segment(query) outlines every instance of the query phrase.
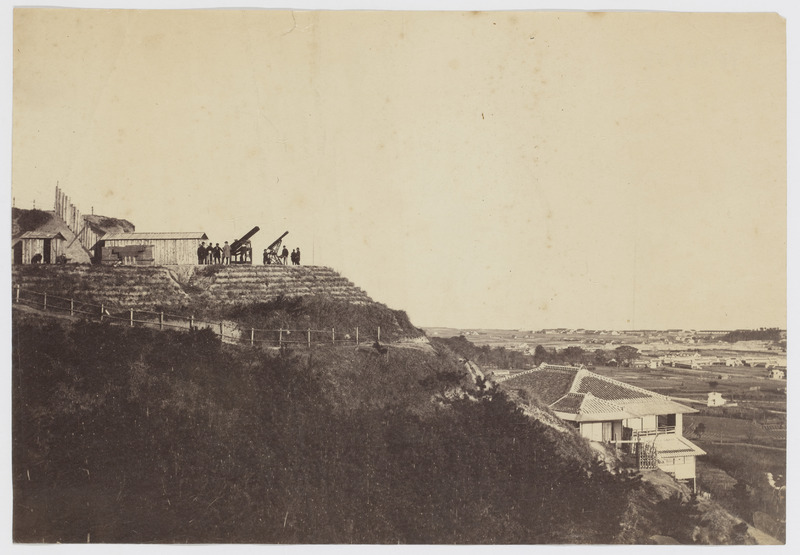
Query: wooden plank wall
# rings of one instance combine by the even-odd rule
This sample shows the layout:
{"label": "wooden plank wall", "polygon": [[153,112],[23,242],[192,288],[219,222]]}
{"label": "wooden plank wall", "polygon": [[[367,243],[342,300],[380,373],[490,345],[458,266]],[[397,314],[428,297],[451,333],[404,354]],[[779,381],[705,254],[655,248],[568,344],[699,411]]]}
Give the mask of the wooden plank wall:
{"label": "wooden plank wall", "polygon": [[197,248],[199,244],[199,240],[193,239],[169,239],[129,240],[116,239],[104,241],[106,247],[142,245],[153,245],[153,253],[156,265],[173,264],[197,264]]}
{"label": "wooden plank wall", "polygon": [[[32,259],[35,254],[42,254],[42,262],[44,262],[44,239],[21,239],[22,249],[22,264],[30,264]],[[63,241],[56,239],[52,239],[51,242],[50,263],[55,265],[57,257],[61,254]]]}

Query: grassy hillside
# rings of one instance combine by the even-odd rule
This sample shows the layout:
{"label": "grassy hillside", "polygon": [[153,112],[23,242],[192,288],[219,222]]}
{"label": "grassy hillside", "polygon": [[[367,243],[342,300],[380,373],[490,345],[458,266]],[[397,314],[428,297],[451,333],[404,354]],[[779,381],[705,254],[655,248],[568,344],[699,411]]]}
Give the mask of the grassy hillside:
{"label": "grassy hillside", "polygon": [[13,328],[13,442],[14,538],[21,542],[63,542],[452,543],[606,543],[624,540],[624,516],[634,493],[642,491],[638,479],[579,456],[562,456],[564,443],[578,440],[524,416],[503,394],[470,390],[458,359],[445,347],[431,352],[391,347],[387,354],[345,348],[273,353],[222,344],[209,331],[159,332],[89,322],[57,323],[15,313]]}
{"label": "grassy hillside", "polygon": [[27,231],[33,231],[42,225],[48,222],[52,218],[52,214],[41,210],[35,209],[29,210],[12,207],[12,236],[15,237]]}

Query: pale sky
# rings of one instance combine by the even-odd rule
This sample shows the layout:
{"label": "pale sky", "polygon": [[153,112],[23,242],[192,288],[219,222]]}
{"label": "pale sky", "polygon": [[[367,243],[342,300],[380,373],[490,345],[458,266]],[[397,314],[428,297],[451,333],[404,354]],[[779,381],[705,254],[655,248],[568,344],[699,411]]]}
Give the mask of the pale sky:
{"label": "pale sky", "polygon": [[488,12],[474,13],[216,11],[148,12],[27,9],[14,14],[12,193],[17,207],[51,209],[57,181],[83,211],[130,219],[139,231],[205,231],[214,242],[233,241],[257,224],[262,230],[252,239],[257,260],[266,245],[288,229],[287,247],[301,247],[304,262],[332,266],[381,303],[407,311],[415,325],[538,329],[546,327],[720,329],[786,325],[786,68],[784,19],[770,14]]}

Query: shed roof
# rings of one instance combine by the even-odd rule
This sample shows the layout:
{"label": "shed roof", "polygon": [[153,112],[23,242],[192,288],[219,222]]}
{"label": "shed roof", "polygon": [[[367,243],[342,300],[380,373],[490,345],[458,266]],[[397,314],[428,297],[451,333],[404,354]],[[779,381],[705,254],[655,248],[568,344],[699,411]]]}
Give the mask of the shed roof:
{"label": "shed roof", "polygon": [[139,240],[207,240],[208,238],[204,232],[134,232],[130,233],[109,233],[103,236],[102,240],[106,241],[113,240],[130,240],[134,241]]}
{"label": "shed roof", "polygon": [[562,419],[583,422],[619,420],[635,417],[635,415],[627,412],[619,406],[594,396],[590,393],[568,393],[549,407]]}
{"label": "shed roof", "polygon": [[659,455],[668,457],[693,455],[698,456],[707,454],[706,452],[684,437],[672,434],[663,434],[655,437],[655,446]]}
{"label": "shed roof", "polygon": [[22,234],[18,239],[50,239],[59,238],[63,240],[66,238],[59,232],[57,231],[29,231]]}
{"label": "shed roof", "polygon": [[66,240],[65,236],[57,231],[29,231],[24,233],[15,239],[12,240],[11,246],[13,247],[23,240],[36,240],[57,239]]}

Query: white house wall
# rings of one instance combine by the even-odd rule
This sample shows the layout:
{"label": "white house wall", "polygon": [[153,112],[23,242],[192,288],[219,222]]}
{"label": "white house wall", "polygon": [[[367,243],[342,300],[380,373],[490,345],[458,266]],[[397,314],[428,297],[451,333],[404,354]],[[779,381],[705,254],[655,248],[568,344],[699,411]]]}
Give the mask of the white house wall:
{"label": "white house wall", "polygon": [[624,426],[636,431],[640,431],[655,430],[657,427],[657,415],[647,415],[640,418],[628,419],[624,421]]}
{"label": "white house wall", "polygon": [[676,479],[692,479],[696,477],[695,456],[682,456],[680,457],[664,457],[663,462],[658,465],[661,470],[674,475]]}
{"label": "white house wall", "polygon": [[622,425],[621,421],[608,421],[604,422],[584,422],[580,424],[580,430],[581,436],[592,441],[602,442],[604,441],[608,442],[622,438]]}
{"label": "white house wall", "polygon": [[586,422],[581,424],[581,434],[583,437],[593,441],[602,442],[602,422]]}

